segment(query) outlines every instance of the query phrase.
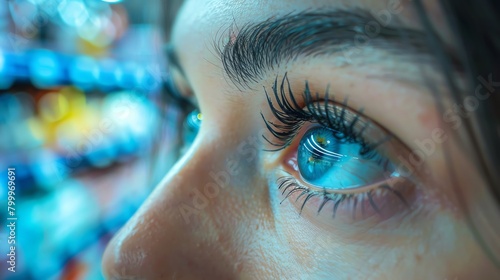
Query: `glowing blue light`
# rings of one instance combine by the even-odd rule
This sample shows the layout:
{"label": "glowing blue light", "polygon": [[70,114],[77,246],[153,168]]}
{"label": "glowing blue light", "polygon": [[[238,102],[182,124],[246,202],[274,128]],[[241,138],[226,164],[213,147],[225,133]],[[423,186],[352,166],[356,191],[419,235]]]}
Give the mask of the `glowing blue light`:
{"label": "glowing blue light", "polygon": [[62,66],[57,56],[52,52],[44,50],[37,50],[32,52],[31,57],[30,66],[30,72],[32,83],[36,86],[40,88],[46,88],[57,85],[61,81],[63,74]]}

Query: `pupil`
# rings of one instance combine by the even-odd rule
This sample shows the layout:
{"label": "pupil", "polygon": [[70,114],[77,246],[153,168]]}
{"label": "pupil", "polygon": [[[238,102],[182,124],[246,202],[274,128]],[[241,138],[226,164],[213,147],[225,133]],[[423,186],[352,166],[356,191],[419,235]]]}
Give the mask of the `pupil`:
{"label": "pupil", "polygon": [[339,152],[340,147],[335,139],[334,134],[335,132],[326,128],[318,127],[310,130],[304,135],[299,144],[298,153],[298,165],[300,173],[304,179],[312,183],[327,174],[329,169],[333,168],[334,162],[339,160],[340,153]]}

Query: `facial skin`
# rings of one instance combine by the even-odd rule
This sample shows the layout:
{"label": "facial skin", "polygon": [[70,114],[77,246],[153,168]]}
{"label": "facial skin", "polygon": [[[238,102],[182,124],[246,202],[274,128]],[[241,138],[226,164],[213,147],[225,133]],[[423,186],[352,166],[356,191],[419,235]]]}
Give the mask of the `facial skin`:
{"label": "facial skin", "polygon": [[[422,52],[399,54],[376,40],[384,36],[374,35],[371,42],[360,46],[353,52],[343,51],[312,56],[300,55],[294,60],[281,60],[247,83],[239,83],[230,77],[214,44],[234,43],[245,25],[300,12],[322,12],[361,8],[373,13],[388,11],[392,16],[391,25],[420,29],[411,3],[397,4],[380,1],[256,1],[190,0],[185,2],[177,18],[171,41],[184,74],[175,76],[177,84],[182,86],[184,95],[192,94],[203,115],[202,125],[195,142],[165,177],[136,214],[113,239],[105,252],[103,266],[105,277],[112,279],[445,279],[492,279],[500,273],[481,248],[467,225],[457,192],[475,186],[478,192],[463,191],[471,204],[480,204],[488,198],[480,173],[468,156],[467,141],[459,141],[457,123],[444,119],[428,86],[430,80],[442,97],[445,109],[452,105],[431,54]],[[285,72],[298,101],[307,81],[314,98],[325,99],[325,90],[329,85],[329,94],[339,103],[348,98],[347,107],[357,115],[363,107],[362,115],[396,137],[379,148],[396,151],[386,155],[396,162],[406,159],[414,171],[400,191],[410,206],[405,208],[398,199],[377,200],[382,211],[377,214],[367,201],[364,217],[358,207],[355,220],[347,204],[340,204],[336,217],[332,217],[334,202],[327,203],[323,211],[316,214],[322,198],[311,198],[299,214],[304,198],[297,193],[286,199],[278,187],[277,178],[292,173],[300,182],[304,182],[288,161],[294,157],[301,138],[311,125],[306,123],[285,149],[273,152],[264,151],[270,147],[261,135],[273,140],[260,113],[268,120],[276,122],[266,98],[267,91],[275,107],[277,103],[272,90],[275,79],[281,85]],[[443,26],[442,17],[432,1],[428,1],[428,13],[445,43],[451,37]],[[468,171],[458,173],[452,179],[444,154],[445,148],[449,149],[455,169]],[[424,158],[417,164],[411,163],[410,150],[424,151]]]}

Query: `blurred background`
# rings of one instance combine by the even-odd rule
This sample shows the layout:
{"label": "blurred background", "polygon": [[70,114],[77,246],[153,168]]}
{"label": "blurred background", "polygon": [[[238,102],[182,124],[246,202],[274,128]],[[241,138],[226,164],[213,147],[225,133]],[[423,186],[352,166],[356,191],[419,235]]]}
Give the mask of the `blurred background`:
{"label": "blurred background", "polygon": [[[101,256],[108,241],[136,210],[173,163],[176,157],[178,141],[177,129],[182,121],[181,110],[164,102],[164,81],[167,74],[159,21],[162,9],[158,0],[0,0],[0,217],[2,224],[0,231],[0,279],[102,279],[100,266]],[[16,260],[15,273],[8,271],[9,261],[7,194],[8,168],[15,168]]]}

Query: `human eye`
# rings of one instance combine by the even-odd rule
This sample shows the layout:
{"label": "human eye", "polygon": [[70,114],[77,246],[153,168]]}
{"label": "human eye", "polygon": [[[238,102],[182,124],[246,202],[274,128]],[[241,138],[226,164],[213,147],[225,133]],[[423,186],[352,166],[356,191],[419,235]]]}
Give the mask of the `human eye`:
{"label": "human eye", "polygon": [[182,142],[183,144],[181,148],[181,154],[184,154],[187,149],[191,146],[199,131],[203,117],[202,113],[197,109],[193,109],[190,113],[186,114],[183,125],[182,130]]}
{"label": "human eye", "polygon": [[289,79],[285,75],[280,85],[275,81],[271,94],[267,92],[267,100],[273,116],[269,118],[262,116],[269,132],[263,136],[270,146],[269,151],[280,153],[279,160],[281,168],[276,168],[276,188],[283,197],[282,202],[288,199],[297,209],[299,213],[306,211],[318,214],[327,210],[334,219],[361,221],[368,219],[388,219],[395,216],[404,216],[416,208],[416,190],[419,185],[418,174],[407,171],[415,169],[402,159],[411,152],[398,138],[380,125],[363,114],[363,110],[356,111],[350,108],[347,100],[337,103],[327,87],[324,93],[312,93],[306,81],[301,99],[292,92]]}
{"label": "human eye", "polygon": [[[199,109],[194,96],[193,91],[177,67],[170,66],[168,69],[169,74],[166,79],[164,85],[165,99],[166,103],[177,109],[178,113],[178,123],[179,121],[178,133],[172,133],[179,135],[178,144],[178,157],[182,156],[190,148],[200,129],[203,116]],[[167,54],[170,59],[176,60],[172,52],[173,50],[170,45],[167,49]]]}

